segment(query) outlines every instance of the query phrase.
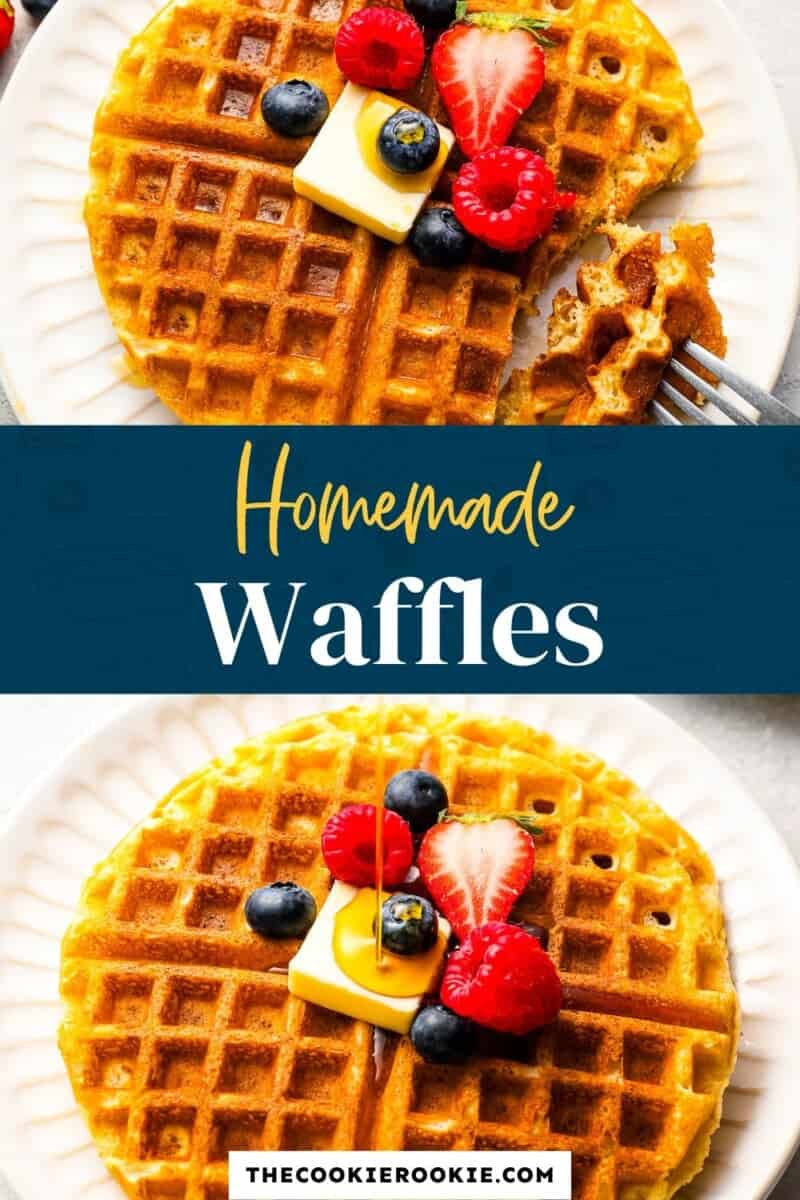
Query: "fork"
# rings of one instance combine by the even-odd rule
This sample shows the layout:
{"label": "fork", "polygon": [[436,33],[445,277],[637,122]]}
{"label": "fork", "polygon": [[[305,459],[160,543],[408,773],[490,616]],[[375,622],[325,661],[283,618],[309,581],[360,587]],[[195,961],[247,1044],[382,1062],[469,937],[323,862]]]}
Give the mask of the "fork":
{"label": "fork", "polygon": [[[745,413],[718,389],[673,357],[668,365],[671,370],[709,401],[735,424],[752,426],[761,423],[779,425],[800,425],[800,416],[770,393],[746,380],[715,355],[690,339],[681,347],[698,365],[705,368],[760,414],[760,419]],[[717,424],[703,407],[663,379],[659,389],[682,413],[703,425]],[[673,413],[656,397],[652,403],[652,413],[657,424],[671,426],[689,424]]]}

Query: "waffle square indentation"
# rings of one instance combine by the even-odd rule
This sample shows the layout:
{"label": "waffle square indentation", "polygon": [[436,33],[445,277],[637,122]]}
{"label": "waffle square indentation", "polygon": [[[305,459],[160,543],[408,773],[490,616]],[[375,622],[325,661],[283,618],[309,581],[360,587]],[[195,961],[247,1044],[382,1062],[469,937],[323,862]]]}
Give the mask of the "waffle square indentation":
{"label": "waffle square indentation", "polygon": [[170,1105],[162,1107],[149,1106],[144,1115],[141,1139],[141,1157],[150,1160],[186,1161],[191,1157],[194,1125],[196,1118],[196,1110],[193,1106],[183,1105]]}
{"label": "waffle square indentation", "polygon": [[100,1087],[110,1090],[126,1089],[131,1086],[140,1049],[139,1038],[129,1037],[94,1041],[90,1047],[85,1082],[87,1087]]}
{"label": "waffle square indentation", "polygon": [[335,297],[340,289],[342,277],[348,260],[344,253],[312,247],[302,252],[293,283],[293,291],[309,295],[327,298]]}
{"label": "waffle square indentation", "polygon": [[210,817],[211,821],[238,829],[253,831],[261,824],[260,817],[268,797],[262,792],[252,790],[220,787]]}
{"label": "waffle square indentation", "polygon": [[280,1145],[281,1150],[325,1150],[332,1148],[338,1125],[338,1118],[317,1113],[293,1113],[285,1116]]}
{"label": "waffle square indentation", "polygon": [[234,1093],[258,1097],[267,1097],[272,1090],[277,1054],[277,1046],[254,1043],[241,1042],[225,1045],[216,1091],[222,1093]]}
{"label": "waffle square indentation", "polygon": [[612,944],[611,937],[604,933],[586,930],[569,928],[564,931],[561,964],[561,969],[566,972],[577,974],[595,975],[601,972],[606,961]]}
{"label": "waffle square indentation", "polygon": [[627,1031],[623,1039],[623,1074],[626,1079],[637,1082],[660,1085],[663,1081],[674,1050],[674,1042],[656,1034]]}
{"label": "waffle square indentation", "polygon": [[210,882],[197,885],[185,912],[185,921],[187,926],[208,931],[223,932],[234,928],[242,901],[241,889],[214,882]]}
{"label": "waffle square indentation", "polygon": [[550,1128],[552,1132],[575,1137],[585,1137],[590,1135],[598,1124],[604,1100],[604,1093],[601,1089],[570,1083],[555,1081],[552,1086],[549,1119]]}
{"label": "waffle square indentation", "polygon": [[286,1021],[285,1011],[288,998],[288,992],[284,983],[264,983],[262,984],[244,984],[239,987],[234,1003],[230,1021],[231,1027],[261,1034],[279,1033],[285,1029]]}
{"label": "waffle square indentation", "polygon": [[118,914],[120,920],[134,922],[138,925],[152,925],[165,923],[169,918],[176,893],[176,884],[163,879],[143,877],[134,877],[130,883]]}
{"label": "waffle square indentation", "polygon": [[562,1015],[556,1028],[553,1051],[553,1063],[558,1068],[596,1074],[601,1069],[607,1036],[606,1031],[600,1026],[593,1026],[571,1021],[568,1016]]}
{"label": "waffle square indentation", "polygon": [[644,980],[655,983],[665,980],[669,974],[675,954],[674,948],[662,942],[651,938],[631,937],[629,948],[629,975],[632,980]]}
{"label": "waffle square indentation", "polygon": [[147,1084],[150,1088],[167,1090],[196,1089],[200,1087],[203,1079],[203,1069],[208,1047],[205,1041],[185,1039],[170,1039],[157,1042]]}
{"label": "waffle square indentation", "polygon": [[99,1023],[133,1027],[142,1025],[147,1019],[154,980],[143,975],[107,974],[103,978],[94,1019]]}
{"label": "waffle square indentation", "polygon": [[224,880],[233,880],[242,875],[254,845],[254,839],[249,835],[232,832],[227,832],[204,841],[198,860],[197,869],[201,873],[215,876]]}
{"label": "waffle square indentation", "polygon": [[527,1080],[501,1070],[485,1072],[481,1078],[479,1108],[479,1121],[484,1122],[517,1126],[521,1125],[521,1118],[530,1093],[530,1085]]}
{"label": "waffle square indentation", "polygon": [[623,1094],[621,1110],[620,1133],[620,1145],[646,1150],[655,1150],[658,1146],[671,1109],[669,1105],[657,1100],[646,1098],[636,1095]]}
{"label": "waffle square indentation", "polygon": [[167,871],[176,870],[181,866],[190,836],[188,830],[172,829],[161,822],[157,829],[144,829],[141,835],[135,861],[137,866],[148,868],[152,870]]}
{"label": "waffle square indentation", "polygon": [[249,302],[225,299],[221,304],[218,343],[239,346],[254,346],[260,344],[263,340],[269,310],[268,306]]}
{"label": "waffle square indentation", "polygon": [[241,1150],[258,1150],[262,1143],[267,1113],[256,1111],[217,1110],[212,1117],[209,1147],[209,1161],[225,1161],[230,1152]]}
{"label": "waffle square indentation", "polygon": [[348,1056],[338,1053],[330,1053],[315,1047],[310,1047],[299,1051],[295,1059],[290,1077],[287,1095],[292,1099],[322,1102],[329,1101],[337,1094],[337,1087],[348,1065]]}
{"label": "waffle square indentation", "polygon": [[218,981],[191,977],[177,977],[170,980],[161,1014],[161,1020],[164,1025],[189,1026],[208,1029],[213,1025],[220,993],[221,985]]}

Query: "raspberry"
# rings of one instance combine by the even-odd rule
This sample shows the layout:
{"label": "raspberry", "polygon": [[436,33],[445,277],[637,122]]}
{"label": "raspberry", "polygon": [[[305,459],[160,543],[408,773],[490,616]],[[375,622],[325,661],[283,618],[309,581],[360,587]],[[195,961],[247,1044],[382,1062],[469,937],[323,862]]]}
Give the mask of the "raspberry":
{"label": "raspberry", "polygon": [[489,922],[474,929],[448,960],[441,988],[441,1001],[459,1015],[473,1020],[478,1024],[506,1033],[523,1035],[554,1020],[562,1004],[562,987],[556,968],[535,937],[518,927],[501,922]]}
{"label": "raspberry", "polygon": [[550,231],[556,213],[574,207],[576,196],[572,193],[558,193],[554,174],[539,155],[520,147],[503,146],[484,151],[462,166],[453,185],[452,197],[455,213],[467,231],[494,249],[507,252],[517,252],[526,249],[532,242]]}
{"label": "raspberry", "polygon": [[[375,886],[376,830],[376,807],[368,804],[355,804],[344,808],[328,820],[321,837],[323,857],[334,878],[357,887]],[[390,810],[383,810],[383,836],[384,886],[394,887],[401,883],[407,874],[413,858],[413,846],[410,828],[402,818]]]}
{"label": "raspberry", "polygon": [[412,86],[421,74],[424,57],[424,39],[421,29],[408,14],[390,8],[374,7],[360,10],[352,14],[340,27],[335,40],[335,56],[339,68],[348,80],[367,87],[402,91]]}

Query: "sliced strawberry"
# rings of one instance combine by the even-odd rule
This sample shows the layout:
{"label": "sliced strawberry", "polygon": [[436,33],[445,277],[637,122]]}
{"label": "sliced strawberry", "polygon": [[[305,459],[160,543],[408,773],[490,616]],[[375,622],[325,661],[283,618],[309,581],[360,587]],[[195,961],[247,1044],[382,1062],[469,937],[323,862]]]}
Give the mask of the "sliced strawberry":
{"label": "sliced strawberry", "polygon": [[449,115],[451,125],[463,154],[470,158],[487,149],[505,145],[520,115],[529,107],[543,86],[545,71],[544,54],[537,38],[545,22],[500,14],[482,13],[468,16],[445,32],[436,42],[431,59],[434,78]]}
{"label": "sliced strawberry", "polygon": [[11,0],[0,0],[0,52],[5,51],[10,43],[12,38],[15,22],[15,12]]}
{"label": "sliced strawberry", "polygon": [[534,867],[534,845],[531,836],[513,819],[496,818],[467,823],[456,820],[436,824],[426,833],[419,851],[418,866],[425,884],[437,907],[448,919],[457,935],[462,939],[475,927],[491,921],[505,921],[515,902],[529,881]]}

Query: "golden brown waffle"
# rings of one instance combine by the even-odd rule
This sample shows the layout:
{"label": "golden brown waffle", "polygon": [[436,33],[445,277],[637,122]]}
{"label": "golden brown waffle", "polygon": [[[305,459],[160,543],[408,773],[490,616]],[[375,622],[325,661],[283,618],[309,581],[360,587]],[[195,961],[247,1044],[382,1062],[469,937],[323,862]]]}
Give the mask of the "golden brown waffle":
{"label": "golden brown waffle", "polygon": [[[600,220],[626,216],[642,196],[683,173],[695,156],[700,133],[684,78],[668,44],[628,0],[491,0],[490,8],[541,13],[553,22],[545,88],[518,126],[516,140],[543,153],[564,186],[580,196],[575,210],[522,260],[479,254],[473,264],[448,272],[424,269],[406,247],[394,248],[294,195],[290,173],[309,144],[269,133],[260,115],[260,95],[277,80],[297,75],[317,81],[333,103],[343,85],[331,54],[337,26],[362,0],[174,0],[136,37],[121,57],[95,125],[86,216],[97,277],[134,374],[187,422],[491,424],[521,293],[531,301],[555,267]],[[445,115],[429,77],[416,99],[441,119]]]}
{"label": "golden brown waffle", "polygon": [[726,347],[721,318],[709,291],[714,242],[707,226],[677,225],[672,231],[674,251],[662,250],[661,235],[622,225],[606,227],[611,253],[605,261],[582,264],[578,272],[576,297],[563,288],[556,296],[548,328],[548,350],[531,367],[513,373],[498,405],[498,421],[507,424],[557,423],[591,425],[637,424],[643,421],[672,355],[690,337],[722,357]]}
{"label": "golden brown waffle", "polygon": [[318,838],[324,821],[340,804],[373,797],[377,757],[377,713],[357,708],[304,719],[248,744],[179,784],[90,877],[63,945],[62,990],[66,1008],[59,1041],[75,1091],[101,1155],[128,1195],[139,1200],[221,1200],[226,1194],[226,1152],[237,1148],[563,1148],[575,1152],[575,1200],[666,1200],[703,1164],[735,1057],[738,1011],[728,969],[724,928],[712,866],[690,837],[624,778],[590,755],[566,748],[518,723],[401,706],[385,711],[385,772],[423,763],[446,782],[453,810],[533,811],[542,826],[535,874],[515,912],[550,929],[550,949],[564,980],[566,1005],[556,1024],[527,1039],[490,1038],[464,1067],[432,1067],[418,1058],[408,1039],[389,1036],[374,1046],[371,1027],[290,997],[282,972],[298,943],[262,939],[248,930],[242,905],[251,888],[276,879],[294,878],[322,901],[329,885]]}

